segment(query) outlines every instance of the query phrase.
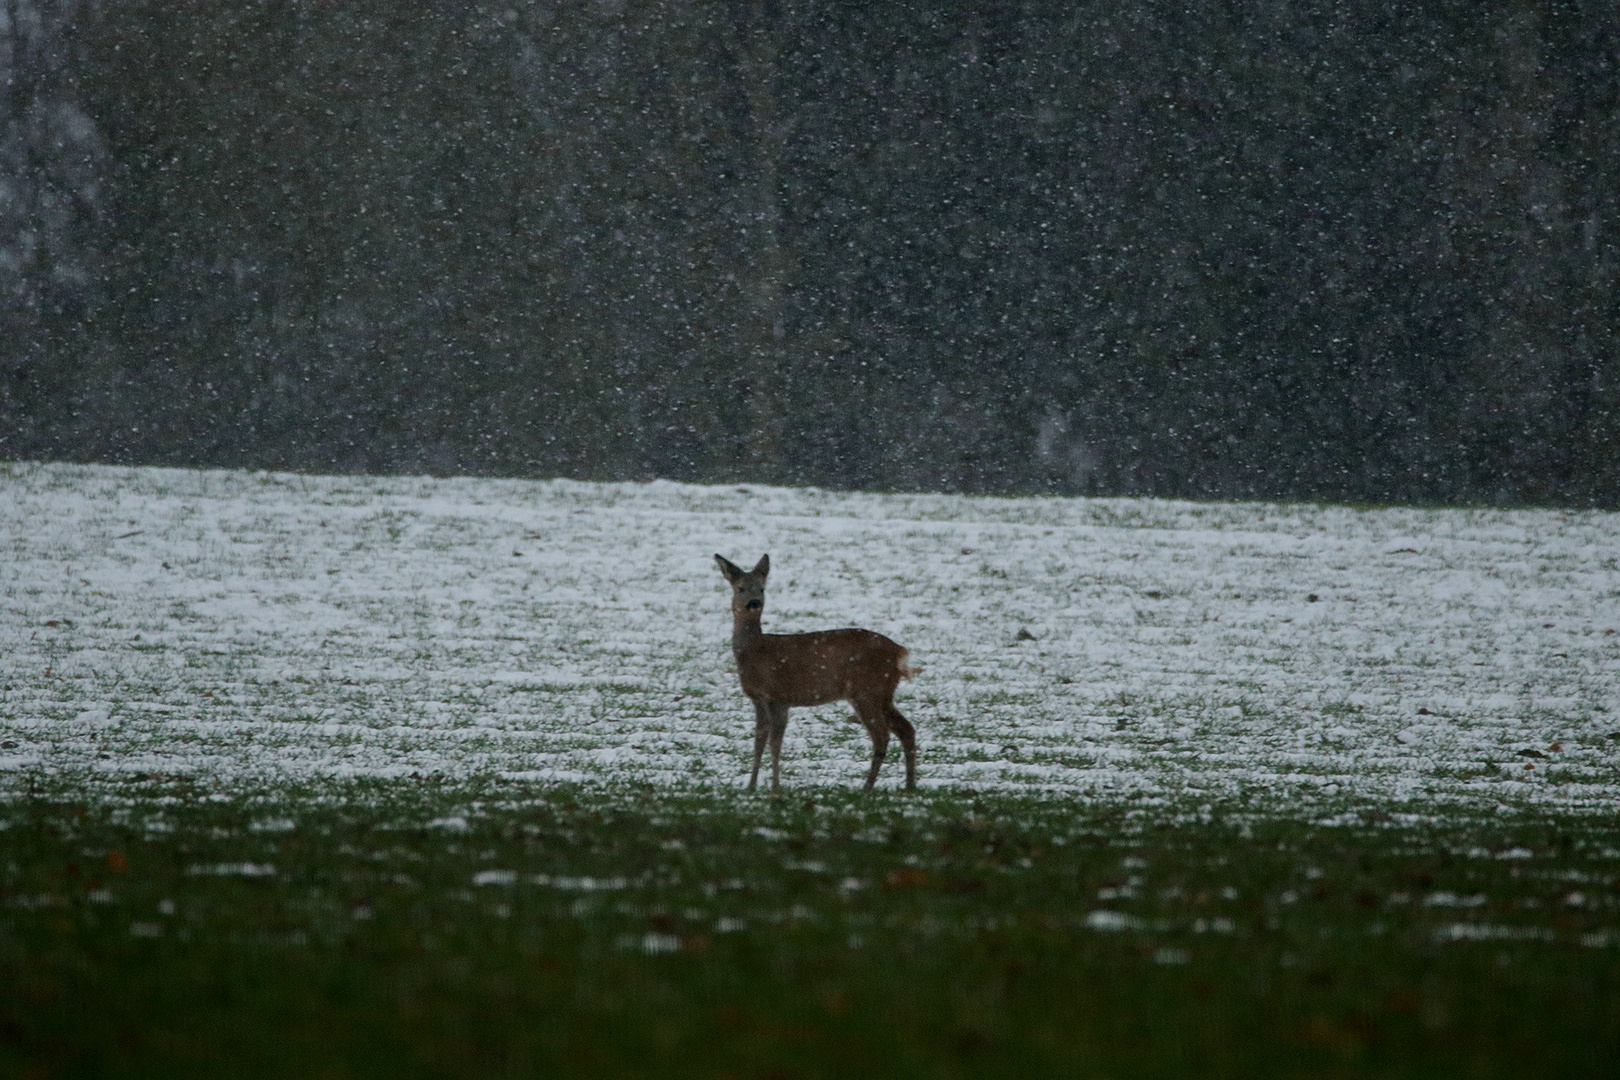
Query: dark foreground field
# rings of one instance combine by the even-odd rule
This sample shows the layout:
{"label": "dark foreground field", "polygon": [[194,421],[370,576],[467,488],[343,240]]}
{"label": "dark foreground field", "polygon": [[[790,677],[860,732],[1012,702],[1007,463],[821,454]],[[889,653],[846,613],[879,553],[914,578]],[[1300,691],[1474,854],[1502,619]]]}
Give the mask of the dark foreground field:
{"label": "dark foreground field", "polygon": [[416,784],[344,784],[297,792],[225,793],[167,785],[79,802],[65,789],[16,793],[0,810],[0,1076],[645,1076],[649,1077],[1000,1076],[1613,1076],[1620,1058],[1620,830],[1594,820],[1503,816],[1485,823],[1414,824],[1368,809],[1330,827],[1214,811],[1198,817],[1059,799],[799,791],[783,798],[625,790]]}

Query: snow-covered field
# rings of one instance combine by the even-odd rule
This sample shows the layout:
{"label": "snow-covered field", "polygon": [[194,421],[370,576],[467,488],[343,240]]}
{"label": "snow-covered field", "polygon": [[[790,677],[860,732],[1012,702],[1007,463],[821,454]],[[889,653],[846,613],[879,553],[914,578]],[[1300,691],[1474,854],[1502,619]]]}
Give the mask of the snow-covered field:
{"label": "snow-covered field", "polygon": [[[865,625],[908,645],[923,671],[896,700],[919,729],[921,786],[1042,791],[1197,808],[1207,803],[1328,816],[1371,803],[1414,814],[1539,804],[1569,812],[1614,812],[1620,793],[1620,514],[1384,509],[1099,499],[992,499],[677,485],[346,477],[16,464],[0,466],[0,781],[11,791],[40,774],[79,777],[86,786],[140,774],[191,775],[222,787],[361,775],[525,778],[732,787],[746,781],[753,717],[731,670],[728,594],[712,553],[747,564],[772,554],[767,631]],[[784,785],[859,785],[869,743],[841,705],[794,712],[783,759]],[[896,752],[879,784],[893,787],[904,774]]]}

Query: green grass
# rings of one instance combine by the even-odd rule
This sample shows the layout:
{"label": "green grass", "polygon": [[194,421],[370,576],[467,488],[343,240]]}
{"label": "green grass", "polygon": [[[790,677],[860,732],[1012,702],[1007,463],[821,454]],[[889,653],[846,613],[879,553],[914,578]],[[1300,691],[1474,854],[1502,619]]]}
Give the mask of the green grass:
{"label": "green grass", "polygon": [[65,780],[0,805],[0,1076],[33,1076],[942,1076],[1601,1076],[1620,1051],[1620,939],[1613,885],[1620,872],[1620,834],[1603,821],[1527,816],[1458,824],[1398,824],[1385,813],[1347,811],[1334,827],[1238,816],[1215,806],[1195,815],[1053,798],[800,791],[776,799],[715,792],[374,781],[230,794],[154,779],[92,804],[75,801]]}

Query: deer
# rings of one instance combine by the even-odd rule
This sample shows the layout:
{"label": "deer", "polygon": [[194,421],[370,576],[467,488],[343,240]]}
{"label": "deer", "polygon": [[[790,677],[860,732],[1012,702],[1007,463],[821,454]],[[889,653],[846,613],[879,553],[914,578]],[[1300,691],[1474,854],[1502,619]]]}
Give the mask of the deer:
{"label": "deer", "polygon": [[891,733],[899,738],[904,753],[907,791],[915,789],[916,760],[914,727],[895,707],[892,699],[899,682],[915,674],[908,662],[908,650],[885,636],[866,629],[849,628],[792,634],[765,634],[761,626],[765,589],[770,566],[768,553],[762,557],[752,571],[745,571],[716,553],[718,567],[732,588],[732,647],[743,692],[753,702],[756,718],[753,763],[747,790],[755,791],[765,745],[771,747],[771,791],[779,791],[781,745],[790,709],[847,700],[871,738],[873,750],[864,788],[873,789],[885,757]]}

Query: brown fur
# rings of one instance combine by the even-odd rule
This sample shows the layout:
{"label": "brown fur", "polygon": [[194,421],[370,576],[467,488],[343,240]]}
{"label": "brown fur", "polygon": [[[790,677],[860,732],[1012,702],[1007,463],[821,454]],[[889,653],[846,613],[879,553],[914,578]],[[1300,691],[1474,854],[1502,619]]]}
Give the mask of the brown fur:
{"label": "brown fur", "polygon": [[855,628],[782,635],[764,634],[760,627],[769,559],[764,556],[753,571],[744,571],[717,554],[715,558],[733,590],[733,650],[743,691],[754,702],[756,713],[755,754],[748,790],[755,790],[765,744],[772,750],[772,790],[779,788],[780,748],[789,708],[849,701],[873,742],[873,756],[865,787],[874,787],[892,733],[900,739],[905,757],[907,789],[915,788],[915,729],[893,705],[892,697],[900,680],[913,676],[906,649],[879,633]]}

